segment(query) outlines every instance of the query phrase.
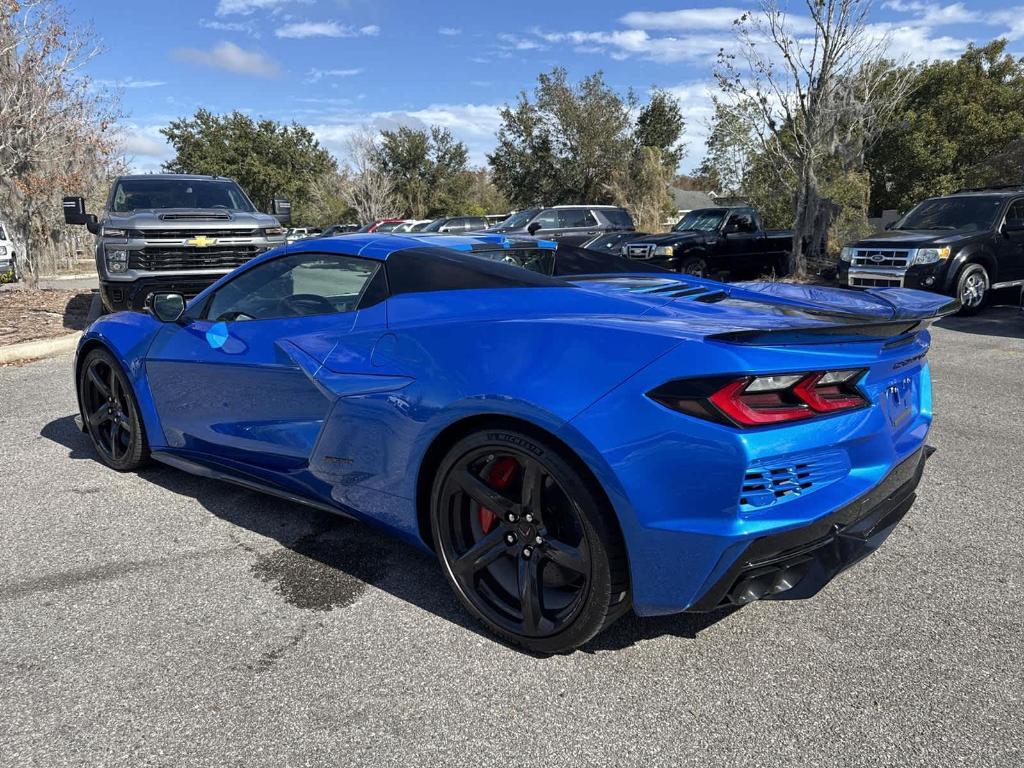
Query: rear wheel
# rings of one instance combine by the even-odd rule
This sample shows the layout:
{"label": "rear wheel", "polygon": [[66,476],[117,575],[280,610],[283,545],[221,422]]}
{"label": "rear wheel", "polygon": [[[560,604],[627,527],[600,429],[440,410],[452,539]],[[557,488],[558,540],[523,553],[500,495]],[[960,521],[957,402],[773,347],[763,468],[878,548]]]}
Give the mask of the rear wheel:
{"label": "rear wheel", "polygon": [[504,640],[539,653],[569,652],[586,642],[623,612],[628,603],[628,577],[621,538],[585,479],[553,444],[516,431],[492,430],[473,433],[455,444],[442,462],[434,481],[431,512],[434,543],[447,578],[468,610]]}
{"label": "rear wheel", "polygon": [[102,461],[118,471],[129,471],[141,466],[148,458],[148,446],[134,393],[120,366],[110,353],[103,349],[97,348],[88,353],[81,367],[78,385],[83,419],[94,446]]}
{"label": "rear wheel", "polygon": [[962,306],[960,314],[965,315],[973,315],[980,311],[987,299],[990,286],[990,280],[986,270],[981,264],[974,263],[963,266],[958,276],[956,288],[956,295]]}

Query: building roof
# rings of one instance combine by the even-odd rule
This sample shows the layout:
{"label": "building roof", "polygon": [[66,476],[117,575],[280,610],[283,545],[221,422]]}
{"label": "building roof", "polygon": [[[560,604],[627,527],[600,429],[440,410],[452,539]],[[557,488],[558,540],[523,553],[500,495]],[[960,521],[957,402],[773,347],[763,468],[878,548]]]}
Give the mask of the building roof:
{"label": "building roof", "polygon": [[716,207],[715,201],[706,192],[691,190],[685,190],[678,187],[670,187],[669,191],[673,199],[673,203],[677,210],[682,210],[686,211],[702,208]]}

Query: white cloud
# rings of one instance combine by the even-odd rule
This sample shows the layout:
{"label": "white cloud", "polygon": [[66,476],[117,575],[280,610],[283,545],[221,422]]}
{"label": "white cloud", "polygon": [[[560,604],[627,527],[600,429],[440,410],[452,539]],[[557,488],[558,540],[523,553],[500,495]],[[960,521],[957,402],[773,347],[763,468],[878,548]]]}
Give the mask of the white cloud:
{"label": "white cloud", "polygon": [[889,0],[883,4],[884,8],[900,12],[917,14],[915,21],[928,26],[952,25],[975,22],[984,20],[977,13],[966,8],[963,3],[959,2],[946,5],[918,0]]}
{"label": "white cloud", "polygon": [[248,15],[261,10],[277,11],[287,3],[296,1],[303,2],[307,0],[219,0],[215,13],[218,16],[225,16],[235,14]]}
{"label": "white cloud", "polygon": [[159,170],[161,165],[173,156],[173,151],[160,131],[162,124],[142,125],[134,123],[129,123],[119,127],[118,146],[123,155],[130,160],[134,169],[140,171],[154,171]]}
{"label": "white cloud", "polygon": [[1024,6],[1018,6],[990,14],[989,19],[991,23],[1005,24],[1007,28],[1001,35],[1011,40],[1017,40],[1024,37]]}
{"label": "white cloud", "polygon": [[732,7],[714,7],[712,8],[689,9],[659,12],[633,11],[620,18],[621,24],[635,29],[652,30],[668,30],[685,31],[699,29],[725,29],[731,27],[734,21],[745,13],[744,9]]}
{"label": "white cloud", "polygon": [[255,38],[259,38],[260,36],[252,21],[237,21],[233,22],[213,20],[204,18],[199,20],[199,26],[206,29],[224,32],[238,32],[243,33]]}
{"label": "white cloud", "polygon": [[315,22],[311,21],[301,21],[287,24],[277,29],[274,34],[279,38],[296,39],[303,39],[316,37],[339,38],[344,38],[360,36],[377,36],[381,29],[375,25],[367,25],[357,29],[349,25],[344,25],[334,21]]}
{"label": "white cloud", "polygon": [[456,36],[460,35],[463,31],[459,28],[447,27],[442,27],[438,29],[438,34],[445,36]]}
{"label": "white cloud", "polygon": [[93,81],[94,85],[105,88],[122,89],[147,89],[166,85],[166,81],[150,80],[138,80],[130,76],[121,80],[98,79]]}
{"label": "white cloud", "polygon": [[638,56],[665,63],[708,58],[713,56],[725,45],[731,43],[731,38],[705,34],[675,37],[654,37],[644,30],[637,29],[589,32],[580,31],[560,32],[550,32],[534,29],[532,33],[548,43],[559,44],[569,43],[577,47],[578,52],[593,53],[607,52],[613,59],[621,60],[633,56]]}
{"label": "white cloud", "polygon": [[315,68],[310,70],[307,76],[307,82],[311,83],[315,83],[325,78],[342,78],[355,76],[360,74],[364,71],[362,68],[340,69],[330,69],[324,70]]}
{"label": "white cloud", "polygon": [[280,74],[280,68],[276,61],[257,51],[248,51],[228,41],[222,41],[209,51],[189,48],[176,50],[175,55],[178,59],[241,74],[247,74],[266,77],[273,77]]}
{"label": "white cloud", "polygon": [[905,24],[877,23],[866,26],[866,33],[878,39],[885,38],[887,42],[886,56],[896,60],[925,61],[957,58],[964,52],[970,40],[948,36],[931,37],[932,28]]}

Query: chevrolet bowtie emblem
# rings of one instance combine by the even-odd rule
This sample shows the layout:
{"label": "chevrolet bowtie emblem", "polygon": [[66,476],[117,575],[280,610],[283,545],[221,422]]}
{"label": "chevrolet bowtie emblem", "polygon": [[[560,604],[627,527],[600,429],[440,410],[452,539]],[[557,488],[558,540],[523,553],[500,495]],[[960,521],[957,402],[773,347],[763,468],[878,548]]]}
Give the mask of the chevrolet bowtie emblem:
{"label": "chevrolet bowtie emblem", "polygon": [[190,247],[203,248],[209,247],[216,244],[218,242],[216,238],[211,238],[204,236],[200,236],[193,238],[186,241],[186,245]]}

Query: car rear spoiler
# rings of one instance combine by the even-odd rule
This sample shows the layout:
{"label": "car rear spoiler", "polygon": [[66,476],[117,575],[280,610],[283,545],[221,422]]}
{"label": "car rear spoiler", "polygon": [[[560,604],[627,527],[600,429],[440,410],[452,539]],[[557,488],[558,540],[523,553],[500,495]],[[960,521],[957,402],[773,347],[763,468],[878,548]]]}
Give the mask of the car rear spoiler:
{"label": "car rear spoiler", "polygon": [[[828,324],[791,328],[739,330],[710,335],[708,339],[732,344],[769,346],[819,344],[853,341],[898,340],[924,330],[937,320],[956,313],[962,304],[957,300],[953,300],[924,316],[903,316],[882,320],[847,314],[808,313],[834,321]],[[911,315],[905,311],[897,314]]]}

